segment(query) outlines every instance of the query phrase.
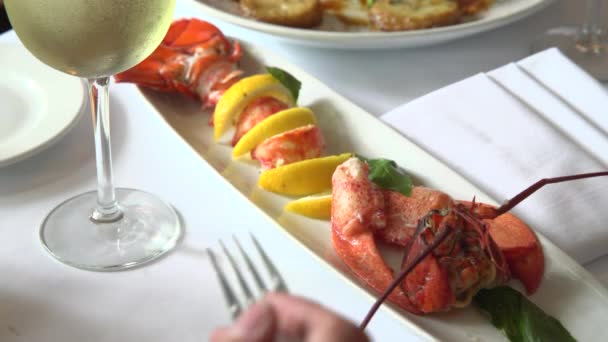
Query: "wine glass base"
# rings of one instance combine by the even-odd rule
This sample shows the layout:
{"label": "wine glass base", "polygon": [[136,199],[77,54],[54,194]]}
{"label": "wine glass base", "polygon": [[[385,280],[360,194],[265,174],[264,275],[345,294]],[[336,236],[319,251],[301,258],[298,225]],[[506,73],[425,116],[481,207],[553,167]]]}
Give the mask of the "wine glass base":
{"label": "wine glass base", "polygon": [[137,190],[116,188],[116,197],[124,216],[120,220],[110,223],[95,222],[89,218],[97,204],[97,191],[88,192],[69,199],[58,206],[47,216],[41,226],[40,237],[43,245],[50,254],[63,263],[82,269],[101,271],[114,271],[135,267],[154,260],[169,251],[175,246],[181,235],[181,225],[178,215],[172,207],[151,194]]}
{"label": "wine glass base", "polygon": [[534,42],[532,48],[532,52],[538,52],[552,47],[556,47],[565,55],[599,81],[608,81],[608,40],[605,34],[600,34],[591,38],[582,37],[579,29],[572,27],[559,27],[548,31]]}

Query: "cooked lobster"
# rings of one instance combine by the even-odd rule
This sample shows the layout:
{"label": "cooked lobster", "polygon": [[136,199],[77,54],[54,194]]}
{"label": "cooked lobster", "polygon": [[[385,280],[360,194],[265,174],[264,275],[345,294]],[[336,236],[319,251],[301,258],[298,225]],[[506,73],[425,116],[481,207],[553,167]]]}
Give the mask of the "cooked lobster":
{"label": "cooked lobster", "polygon": [[[606,176],[608,172],[603,172],[542,180],[526,190],[499,208],[473,201],[456,201],[442,191],[421,187],[414,187],[410,197],[391,190],[382,189],[368,179],[368,163],[352,157],[337,168],[333,176],[332,205],[332,242],[336,253],[355,274],[377,292],[385,292],[389,300],[412,313],[423,314],[443,311],[468,305],[473,297],[480,289],[494,287],[505,283],[513,277],[521,281],[529,294],[534,293],[540,285],[544,269],[544,256],[537,237],[528,226],[508,211],[539,188],[546,184],[591,177]],[[405,251],[402,267],[415,265],[408,274],[403,274],[403,279],[396,281],[393,272],[380,254],[376,245],[376,239],[404,247]],[[426,257],[414,262],[422,253],[429,253]]]}
{"label": "cooked lobster", "polygon": [[[159,47],[146,59],[134,67],[115,76],[116,82],[129,82],[160,91],[181,93],[201,101],[205,109],[215,108],[225,91],[241,79],[245,73],[237,67],[242,55],[242,50],[239,42],[232,42],[215,26],[199,19],[183,19],[173,22]],[[259,160],[264,170],[304,159],[317,157],[322,154],[325,143],[317,126],[290,131],[270,138],[259,145],[251,153],[252,158]],[[233,147],[242,136],[267,117],[290,107],[290,105],[270,96],[263,96],[249,100],[235,123],[235,131],[232,141]],[[213,126],[213,113],[209,122]]]}
{"label": "cooked lobster", "polygon": [[211,108],[216,105],[223,92],[239,79],[243,72],[236,67],[242,55],[241,47],[237,41],[233,45],[217,27],[207,22],[195,19],[182,19],[173,22],[158,48],[147,58],[133,68],[117,74],[114,79],[118,82],[129,82],[163,91],[172,92],[176,91],[199,99],[205,107]]}

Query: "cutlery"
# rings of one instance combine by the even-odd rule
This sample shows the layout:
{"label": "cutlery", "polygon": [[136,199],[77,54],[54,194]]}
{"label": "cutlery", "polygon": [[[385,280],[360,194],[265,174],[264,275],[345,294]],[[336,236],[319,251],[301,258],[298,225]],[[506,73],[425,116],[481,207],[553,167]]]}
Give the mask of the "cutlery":
{"label": "cutlery", "polygon": [[[280,274],[255,237],[251,233],[250,235],[253,245],[260,258],[262,267],[268,275],[270,280],[270,285],[266,286],[260,274],[260,272],[237,238],[233,235],[233,241],[240,258],[244,263],[246,267],[239,266],[235,257],[220,239],[219,242],[223,255],[228,262],[230,270],[236,280],[236,285],[230,283],[228,274],[220,265],[213,250],[207,247],[206,252],[219,280],[220,284],[232,318],[234,320],[239,316],[241,312],[254,303],[267,292],[288,292],[287,286]],[[257,297],[254,293],[250,285],[245,279],[245,275],[248,271],[257,289]],[[241,293],[243,297],[240,301],[238,293]]]}

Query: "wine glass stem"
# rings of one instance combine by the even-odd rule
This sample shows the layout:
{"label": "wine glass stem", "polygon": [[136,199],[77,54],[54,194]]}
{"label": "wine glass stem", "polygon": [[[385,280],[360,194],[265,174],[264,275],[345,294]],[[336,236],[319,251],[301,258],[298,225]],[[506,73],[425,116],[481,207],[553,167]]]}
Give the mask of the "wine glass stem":
{"label": "wine glass stem", "polygon": [[577,41],[577,47],[582,52],[601,53],[602,47],[601,41],[603,33],[604,35],[602,24],[604,6],[605,0],[586,0],[586,12],[585,21],[581,27],[580,30]]}
{"label": "wine glass stem", "polygon": [[97,177],[97,206],[89,218],[95,222],[113,222],[122,219],[122,212],[116,200],[115,192],[113,184],[113,178],[111,154],[110,133],[109,98],[109,89],[110,77],[102,77],[100,78],[88,79],[89,92],[93,118],[93,122],[95,145]]}
{"label": "wine glass stem", "polygon": [[603,0],[587,0],[586,5],[586,13],[585,22],[582,27],[583,32],[589,33],[593,33],[595,31],[600,28],[601,24],[602,14],[601,16],[602,4]]}

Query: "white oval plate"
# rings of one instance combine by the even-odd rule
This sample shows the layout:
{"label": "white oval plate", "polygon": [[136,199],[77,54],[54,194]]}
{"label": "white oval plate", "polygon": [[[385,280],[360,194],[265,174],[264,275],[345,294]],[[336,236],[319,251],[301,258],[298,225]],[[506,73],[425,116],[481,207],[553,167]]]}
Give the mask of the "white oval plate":
{"label": "white oval plate", "polygon": [[67,133],[75,124],[83,106],[85,93],[82,83],[78,78],[64,74],[47,66],[35,58],[22,45],[2,43],[0,49],[0,167],[17,162],[33,155],[52,145]]}
{"label": "white oval plate", "polygon": [[344,49],[386,49],[425,46],[449,41],[479,33],[503,26],[524,18],[550,4],[554,0],[497,0],[490,10],[476,18],[464,23],[449,26],[420,30],[397,32],[357,31],[337,31],[328,25],[313,29],[304,29],[292,28],[260,22],[241,16],[235,1],[219,0],[197,0],[197,2],[207,14],[222,20],[242,27],[272,35],[272,37],[282,39],[290,42],[317,47]]}
{"label": "white oval plate", "polygon": [[[498,204],[465,179],[375,117],[355,105],[297,67],[263,49],[243,43],[244,55],[241,65],[248,75],[264,72],[263,65],[276,66],[288,71],[303,83],[298,104],[313,109],[327,143],[328,153],[355,152],[372,158],[383,157],[392,159],[405,168],[423,185],[443,190],[455,198],[475,198],[487,203]],[[144,96],[175,132],[209,164],[218,181],[226,183],[226,190],[237,191],[269,221],[267,228],[277,234],[285,234],[296,241],[319,260],[319,267],[328,267],[345,280],[344,286],[357,286],[361,291],[361,301],[367,301],[371,307],[376,295],[349,271],[333,251],[330,234],[331,226],[329,221],[311,219],[283,211],[284,205],[293,199],[262,190],[258,187],[259,167],[255,162],[232,161],[230,144],[213,143],[213,128],[208,125],[209,113],[202,111],[199,103],[177,94],[163,93],[142,89]],[[608,326],[605,322],[608,315],[608,291],[589,273],[545,238],[539,235],[545,255],[546,267],[541,287],[530,299],[548,313],[557,317],[579,341],[593,340],[608,333]],[[383,307],[392,311],[397,320],[424,340],[459,341],[506,341],[505,337],[491,325],[489,320],[472,307],[426,316],[416,316],[390,305]],[[522,291],[518,281],[509,284]],[[306,272],[316,272],[312,268]],[[210,195],[201,192],[200,196]]]}

